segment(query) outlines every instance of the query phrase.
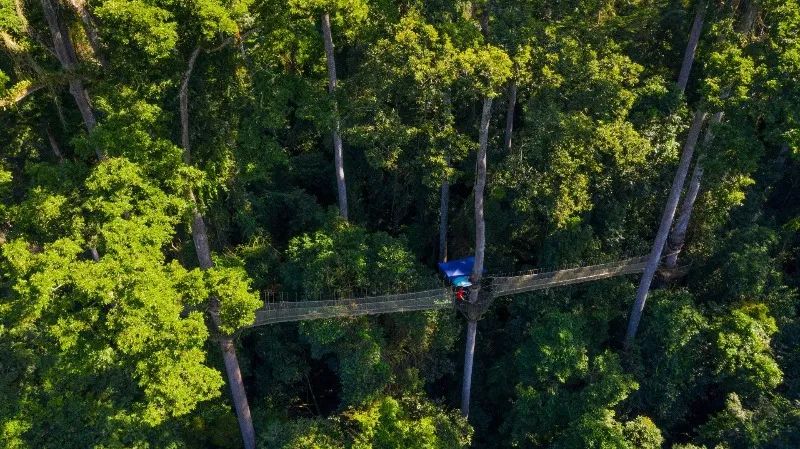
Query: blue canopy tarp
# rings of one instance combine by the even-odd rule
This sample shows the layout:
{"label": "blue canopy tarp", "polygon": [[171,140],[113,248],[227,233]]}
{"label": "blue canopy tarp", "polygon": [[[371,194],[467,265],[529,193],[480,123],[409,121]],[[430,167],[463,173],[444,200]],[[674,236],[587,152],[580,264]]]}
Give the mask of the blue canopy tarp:
{"label": "blue canopy tarp", "polygon": [[471,286],[469,278],[472,272],[474,263],[474,256],[464,258],[445,262],[438,263],[439,269],[452,284],[461,287]]}

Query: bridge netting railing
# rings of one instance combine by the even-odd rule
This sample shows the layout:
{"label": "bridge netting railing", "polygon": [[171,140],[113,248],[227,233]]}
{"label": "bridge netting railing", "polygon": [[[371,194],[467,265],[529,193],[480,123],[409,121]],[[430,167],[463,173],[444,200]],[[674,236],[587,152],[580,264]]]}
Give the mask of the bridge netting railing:
{"label": "bridge netting railing", "polygon": [[276,323],[339,317],[350,317],[354,316],[448,308],[453,306],[452,289],[446,287],[414,292],[344,299],[313,301],[279,302],[266,302],[264,308],[257,310],[254,326]]}
{"label": "bridge netting railing", "polygon": [[498,297],[575,284],[614,277],[622,275],[639,273],[643,271],[648,257],[644,256],[601,264],[546,272],[540,272],[536,271],[515,276],[497,277],[492,278],[493,297]]}
{"label": "bridge netting railing", "polygon": [[[418,291],[341,299],[301,301],[265,301],[264,307],[256,311],[256,319],[252,326],[257,326],[284,322],[378,314],[451,308],[455,301],[453,288],[446,286]],[[587,282],[630,274],[641,273],[644,269],[647,257],[636,257],[608,263],[550,271],[532,271],[512,276],[488,276],[484,279],[491,290],[492,298]]]}

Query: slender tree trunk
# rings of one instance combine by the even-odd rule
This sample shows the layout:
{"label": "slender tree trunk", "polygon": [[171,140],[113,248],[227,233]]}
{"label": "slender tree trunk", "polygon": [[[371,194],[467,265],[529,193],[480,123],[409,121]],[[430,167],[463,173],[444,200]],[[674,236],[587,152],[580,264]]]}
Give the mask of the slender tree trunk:
{"label": "slender tree trunk", "polygon": [[477,325],[477,321],[473,320],[468,320],[467,324],[466,335],[465,357],[464,361],[462,387],[462,393],[461,412],[464,417],[468,417],[469,413],[471,392],[471,385],[476,335]]}
{"label": "slender tree trunk", "polygon": [[[59,16],[51,0],[41,0],[45,17],[50,31],[56,56],[65,72],[70,76],[69,89],[81,114],[86,129],[91,132],[96,125],[97,121],[91,106],[91,102],[82,81],[74,75],[77,59],[73,45],[64,25]],[[95,149],[98,159],[103,160],[107,157],[101,150]]]}
{"label": "slender tree trunk", "polygon": [[441,186],[440,203],[439,240],[439,260],[446,263],[448,256],[447,252],[448,248],[448,244],[447,240],[448,234],[449,197],[449,180],[445,177],[442,182]]}
{"label": "slender tree trunk", "polygon": [[[474,192],[474,208],[475,228],[476,232],[475,239],[475,262],[473,268],[472,277],[473,283],[479,282],[483,271],[485,250],[485,230],[484,207],[484,192],[486,184],[487,166],[487,154],[489,122],[491,115],[492,99],[488,97],[484,97],[479,133],[479,149],[476,164],[476,178]],[[474,302],[477,298],[477,291],[473,290],[471,301]]]}
{"label": "slender tree trunk", "polygon": [[232,398],[234,404],[245,449],[255,449],[255,434],[248,401],[246,396],[233,338],[226,336],[220,338],[220,345],[223,353],[224,363],[228,380],[231,387]]}
{"label": "slender tree trunk", "polygon": [[[479,149],[476,164],[476,177],[474,193],[475,223],[476,232],[475,251],[475,259],[471,276],[473,284],[470,294],[469,301],[473,303],[477,303],[484,263],[485,249],[484,193],[486,182],[487,162],[488,131],[491,114],[492,98],[484,97],[479,134]],[[475,320],[469,319],[467,327],[464,368],[462,386],[462,402],[461,411],[464,416],[468,418],[470,400],[473,363],[477,324]]]}
{"label": "slender tree trunk", "polygon": [[682,151],[680,160],[661,219],[660,223],[636,296],[632,309],[624,342],[625,349],[629,348],[635,337],[651,284],[660,262],[662,253],[670,230],[680,196],[699,135],[701,131],[706,114],[699,110],[695,115]]}
{"label": "slender tree trunk", "polygon": [[[332,132],[332,136],[334,151],[334,157],[337,185],[338,201],[341,216],[346,220],[348,219],[348,208],[344,167],[342,142],[340,134],[340,120],[338,114],[338,107],[334,99],[334,126]],[[329,94],[334,97],[337,84],[336,66],[334,56],[334,48],[332,37],[329,14],[327,12],[322,15],[322,30],[325,49],[329,81],[328,86]]]}
{"label": "slender tree trunk", "polygon": [[80,18],[87,36],[90,45],[93,53],[98,62],[104,67],[106,66],[106,62],[103,56],[99,35],[92,16],[89,12],[85,0],[68,0],[69,4]]}
{"label": "slender tree trunk", "polygon": [[[699,193],[703,172],[703,162],[702,157],[698,157],[694,167],[687,191],[682,202],[678,219],[669,237],[667,256],[665,262],[665,267],[672,268],[676,266],[678,257],[684,245],[686,234],[695,202]],[[722,111],[713,115],[709,122],[709,126],[705,133],[703,141],[705,145],[709,143],[713,140],[713,131],[711,126],[720,122],[723,115]]]}
{"label": "slender tree trunk", "polygon": [[517,93],[517,84],[515,80],[512,80],[509,86],[508,93],[508,102],[506,112],[506,119],[504,139],[504,148],[506,152],[510,152],[512,145],[512,138],[514,117]]}
{"label": "slender tree trunk", "polygon": [[[228,382],[245,449],[255,449],[255,435],[249,406],[235,349],[235,344],[231,336],[221,335],[219,339]],[[203,217],[199,210],[194,193],[190,190],[189,194],[193,207],[193,214],[191,226],[192,237],[201,270],[207,270],[214,266],[211,254],[207,230]],[[187,164],[191,162],[191,151],[189,133],[188,86],[195,63],[200,51],[198,46],[190,57],[181,85],[179,96],[179,101],[181,125],[181,141],[184,152],[183,158]],[[219,332],[220,323],[219,318],[219,299],[213,296],[210,300],[210,312],[211,322],[215,332]]]}
{"label": "slender tree trunk", "polygon": [[681,93],[685,92],[688,82],[690,73],[695,57],[697,47],[702,29],[707,7],[707,1],[702,1],[698,6],[695,14],[688,41],[685,50],[680,72],[678,78],[678,86]]}

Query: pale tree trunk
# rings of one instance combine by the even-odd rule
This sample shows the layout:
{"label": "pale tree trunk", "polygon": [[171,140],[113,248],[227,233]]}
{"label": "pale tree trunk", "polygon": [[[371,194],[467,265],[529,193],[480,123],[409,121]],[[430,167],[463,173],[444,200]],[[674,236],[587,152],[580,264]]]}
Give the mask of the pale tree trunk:
{"label": "pale tree trunk", "polygon": [[695,58],[696,51],[702,29],[707,7],[707,2],[703,1],[698,5],[690,32],[689,39],[686,46],[680,72],[678,78],[678,86],[681,93],[685,92],[693,62]]}
{"label": "pale tree trunk", "polygon": [[696,112],[685,143],[683,147],[680,160],[662,216],[658,230],[639,285],[629,320],[624,345],[626,349],[633,343],[643,311],[650,286],[660,262],[662,253],[670,230],[684,183],[687,176],[694,150],[702,128],[705,116],[703,111]]}
{"label": "pale tree trunk", "polygon": [[465,357],[463,370],[462,393],[461,412],[464,417],[468,417],[469,415],[471,391],[471,385],[473,365],[476,335],[477,325],[477,321],[473,320],[468,320],[466,334]]}
{"label": "pale tree trunk", "polygon": [[448,230],[449,200],[449,182],[446,176],[442,181],[440,197],[439,244],[439,260],[446,263],[448,256],[447,252],[448,246],[447,242]]}
{"label": "pale tree trunk", "polygon": [[[471,277],[473,284],[470,294],[469,301],[473,303],[477,303],[484,263],[485,248],[484,192],[486,183],[487,167],[487,154],[489,122],[491,115],[492,98],[484,97],[479,134],[479,147],[476,164],[476,178],[474,192],[474,207],[476,235],[475,240],[475,258]],[[462,386],[462,400],[461,411],[463,416],[468,417],[471,391],[472,372],[477,325],[475,320],[469,318],[467,328],[464,367]]]}
{"label": "pale tree trunk", "polygon": [[[474,283],[479,282],[481,278],[483,270],[485,250],[485,230],[484,207],[484,192],[486,184],[487,168],[487,152],[489,123],[491,115],[492,99],[488,97],[484,98],[479,133],[479,147],[476,164],[476,178],[474,192],[475,244],[475,262],[473,267],[472,278]],[[477,292],[472,295],[477,299]]]}
{"label": "pale tree trunk", "polygon": [[[473,303],[477,302],[484,262],[485,247],[484,193],[486,182],[488,134],[489,124],[491,114],[492,98],[484,97],[479,132],[479,147],[476,162],[476,177],[474,191],[474,212],[476,236],[475,241],[475,257],[471,278],[473,286],[470,292],[469,301]],[[469,417],[474,353],[477,329],[477,321],[468,317],[466,333],[465,355],[463,371],[461,412],[464,417]],[[489,30],[488,26],[489,18],[487,3],[482,13],[480,19],[481,30],[484,38],[488,38]]]}
{"label": "pale tree trunk", "polygon": [[[74,99],[82,117],[86,129],[91,132],[97,123],[88,94],[81,80],[74,74],[77,63],[77,59],[72,42],[51,0],[41,0],[45,17],[51,34],[55,53],[62,67],[69,77],[69,90]],[[94,149],[99,160],[103,160],[107,157],[98,149]]]}
{"label": "pale tree trunk", "polygon": [[[665,261],[665,268],[674,268],[677,264],[677,260],[685,242],[686,234],[695,202],[699,193],[703,172],[702,157],[698,157],[694,167],[686,193],[682,202],[678,219],[669,237],[667,255]],[[719,112],[713,115],[709,122],[709,126],[705,133],[703,141],[706,146],[713,140],[713,125],[720,123],[723,113]]]}
{"label": "pale tree trunk", "polygon": [[255,449],[255,434],[250,411],[248,400],[246,396],[234,341],[232,337],[228,336],[220,336],[220,345],[223,355],[224,363],[228,380],[231,387],[232,398],[234,404],[245,449]]}
{"label": "pale tree trunk", "polygon": [[102,49],[98,32],[92,16],[88,10],[85,0],[68,0],[69,4],[80,18],[85,31],[94,56],[100,64],[100,65],[104,67],[106,66],[106,62],[102,53]]}
{"label": "pale tree trunk", "polygon": [[506,119],[504,139],[504,148],[506,152],[510,152],[512,145],[512,138],[514,117],[517,94],[517,84],[515,80],[512,80],[509,86],[508,93],[508,102],[506,112]]}
{"label": "pale tree trunk", "polygon": [[328,74],[329,81],[328,86],[329,94],[333,97],[334,105],[334,121],[332,133],[332,137],[334,150],[334,157],[337,185],[338,200],[340,215],[346,220],[348,220],[348,209],[345,178],[342,143],[340,132],[340,120],[338,114],[338,106],[335,99],[335,93],[337,82],[336,66],[334,56],[334,48],[332,37],[329,14],[327,12],[322,15],[322,31],[325,49]]}
{"label": "pale tree trunk", "polygon": [[[222,352],[226,374],[245,449],[255,449],[255,434],[248,402],[236,353],[235,344],[232,337],[220,334],[219,341]],[[190,190],[189,194],[193,209],[191,228],[192,236],[199,264],[203,271],[213,267],[207,229],[202,215],[199,210],[194,193]],[[194,66],[200,51],[198,46],[191,55],[180,87],[179,100],[181,127],[181,141],[184,152],[184,159],[187,164],[191,162],[191,151],[189,133],[188,86]],[[213,296],[210,300],[210,312],[211,322],[215,332],[219,332],[220,323],[219,318],[219,299]]]}

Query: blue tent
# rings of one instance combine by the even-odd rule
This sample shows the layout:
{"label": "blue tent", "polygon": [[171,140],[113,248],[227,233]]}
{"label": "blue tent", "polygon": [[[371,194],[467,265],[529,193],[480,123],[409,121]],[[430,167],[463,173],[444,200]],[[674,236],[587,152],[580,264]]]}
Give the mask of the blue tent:
{"label": "blue tent", "polygon": [[450,283],[458,287],[468,287],[472,284],[469,278],[472,272],[474,263],[474,256],[464,258],[445,262],[438,263],[439,268]]}

